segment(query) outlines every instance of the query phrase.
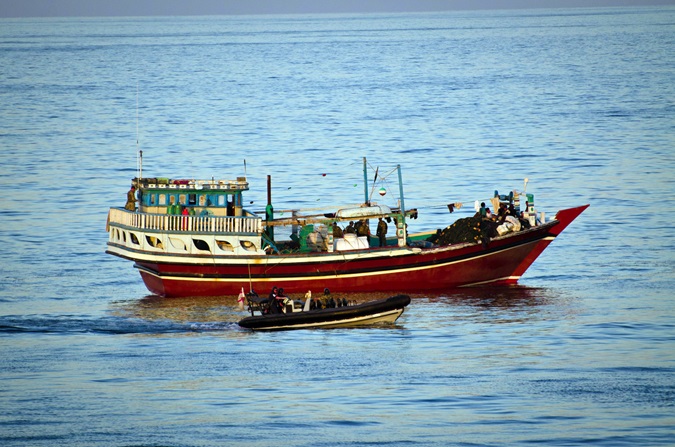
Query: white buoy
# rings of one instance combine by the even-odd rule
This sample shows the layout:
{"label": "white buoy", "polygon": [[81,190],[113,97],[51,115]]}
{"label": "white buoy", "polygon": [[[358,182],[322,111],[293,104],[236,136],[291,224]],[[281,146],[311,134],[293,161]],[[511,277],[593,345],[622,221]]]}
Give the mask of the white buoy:
{"label": "white buoy", "polygon": [[244,310],[244,304],[246,297],[246,296],[244,292],[244,288],[242,286],[241,291],[238,297],[238,306],[240,310]]}

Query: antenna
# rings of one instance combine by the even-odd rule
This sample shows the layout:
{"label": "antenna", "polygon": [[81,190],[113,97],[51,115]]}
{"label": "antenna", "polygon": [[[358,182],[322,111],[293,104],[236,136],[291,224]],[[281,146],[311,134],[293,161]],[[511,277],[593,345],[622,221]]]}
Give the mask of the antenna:
{"label": "antenna", "polygon": [[136,131],[137,135],[136,146],[138,154],[138,168],[139,172],[138,176],[139,180],[142,179],[142,152],[139,148],[139,84],[137,80],[137,85],[136,118]]}

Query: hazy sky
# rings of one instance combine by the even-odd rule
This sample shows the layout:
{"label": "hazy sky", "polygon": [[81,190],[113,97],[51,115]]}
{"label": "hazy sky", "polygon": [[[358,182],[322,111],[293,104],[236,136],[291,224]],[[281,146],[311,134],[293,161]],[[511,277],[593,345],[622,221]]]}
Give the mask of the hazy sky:
{"label": "hazy sky", "polygon": [[583,7],[590,6],[633,6],[656,5],[675,5],[675,0],[0,0],[0,17],[94,16],[137,16],[160,15],[221,15],[244,14],[323,13],[432,11],[478,9]]}

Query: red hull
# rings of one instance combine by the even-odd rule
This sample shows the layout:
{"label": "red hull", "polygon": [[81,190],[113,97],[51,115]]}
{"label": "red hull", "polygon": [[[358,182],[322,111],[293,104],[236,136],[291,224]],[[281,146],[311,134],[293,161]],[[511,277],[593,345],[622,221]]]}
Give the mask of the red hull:
{"label": "red hull", "polygon": [[[363,251],[363,258],[331,253],[320,253],[248,258],[248,263],[217,264],[213,261],[202,264],[152,263],[137,261],[136,265],[148,289],[153,293],[164,296],[204,296],[237,295],[241,289],[265,292],[275,285],[282,287],[289,293],[303,293],[309,290],[319,291],[326,287],[336,292],[386,292],[409,293],[449,289],[480,284],[515,284],[542,252],[588,205],[560,211],[552,222],[502,238],[493,239],[487,246],[475,245],[414,250],[400,256],[387,249]],[[382,255],[371,256],[374,252]]]}

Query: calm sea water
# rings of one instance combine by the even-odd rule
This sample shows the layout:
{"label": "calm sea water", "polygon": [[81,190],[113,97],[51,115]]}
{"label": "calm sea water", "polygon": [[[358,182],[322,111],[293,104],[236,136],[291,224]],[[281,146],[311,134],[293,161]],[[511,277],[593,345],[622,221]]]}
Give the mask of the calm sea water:
{"label": "calm sea water", "polygon": [[[551,445],[662,446],[675,444],[675,240],[672,213],[675,197],[675,8],[633,8],[377,15],[1,20],[0,31],[0,443],[5,446],[438,445],[442,446]],[[130,179],[136,175],[136,150],[144,150],[144,175],[190,178],[249,176],[249,209],[264,206],[266,175],[272,174],[275,208],[362,202],[362,156],[385,175],[401,163],[407,205],[421,211],[410,231],[441,228],[472,213],[472,201],[528,184],[538,210],[552,216],[557,209],[591,203],[591,207],[557,239],[526,274],[518,287],[456,290],[435,296],[417,295],[394,327],[262,334],[239,329],[235,297],[168,300],[150,296],[130,263],[105,255],[107,208],[123,204]],[[446,203],[465,203],[465,208],[450,216]]]}

